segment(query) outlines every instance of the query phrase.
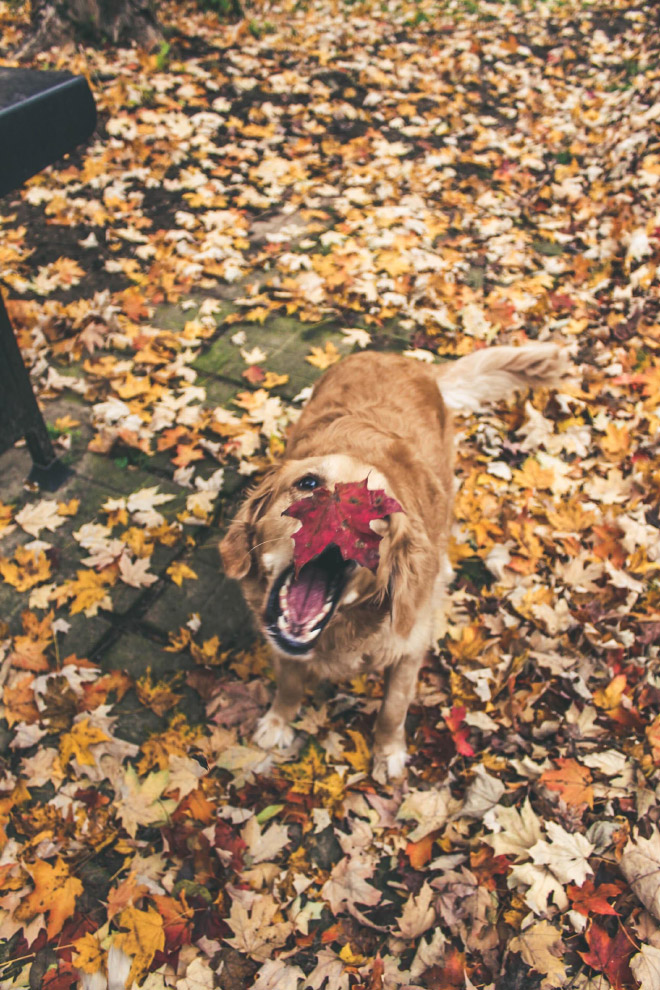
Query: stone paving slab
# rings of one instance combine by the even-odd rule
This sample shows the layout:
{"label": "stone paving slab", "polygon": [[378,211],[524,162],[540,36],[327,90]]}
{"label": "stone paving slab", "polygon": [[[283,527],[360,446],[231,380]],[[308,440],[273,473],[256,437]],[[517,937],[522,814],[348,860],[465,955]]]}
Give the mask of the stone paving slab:
{"label": "stone paving slab", "polygon": [[197,371],[222,377],[246,388],[248,387],[243,375],[248,366],[241,354],[241,348],[231,342],[231,337],[241,330],[246,332],[248,352],[257,346],[267,354],[262,367],[278,374],[289,374],[288,384],[273,391],[291,399],[306,386],[313,384],[322,372],[305,360],[314,346],[324,348],[326,341],[331,340],[337,347],[345,339],[338,333],[335,325],[327,323],[304,324],[294,318],[284,317],[273,317],[264,324],[240,323],[232,325],[231,332],[223,333],[192,365]]}
{"label": "stone paving slab", "polygon": [[144,625],[166,637],[170,631],[176,631],[185,624],[193,613],[197,613],[201,620],[201,628],[197,636],[198,640],[219,636],[222,649],[246,647],[254,637],[254,626],[237,584],[222,575],[219,554],[213,564],[202,562],[199,552],[189,563],[198,575],[197,580],[185,580],[180,588],[171,582],[143,616]]}

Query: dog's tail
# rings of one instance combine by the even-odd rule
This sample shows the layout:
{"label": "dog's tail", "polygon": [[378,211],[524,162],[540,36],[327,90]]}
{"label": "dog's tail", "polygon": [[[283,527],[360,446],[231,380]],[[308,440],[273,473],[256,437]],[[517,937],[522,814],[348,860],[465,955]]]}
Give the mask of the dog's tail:
{"label": "dog's tail", "polygon": [[532,343],[521,347],[507,346],[497,346],[478,350],[455,361],[436,366],[437,382],[446,406],[454,412],[475,412],[492,402],[508,397],[518,390],[558,384],[566,375],[567,363],[565,352],[553,343]]}

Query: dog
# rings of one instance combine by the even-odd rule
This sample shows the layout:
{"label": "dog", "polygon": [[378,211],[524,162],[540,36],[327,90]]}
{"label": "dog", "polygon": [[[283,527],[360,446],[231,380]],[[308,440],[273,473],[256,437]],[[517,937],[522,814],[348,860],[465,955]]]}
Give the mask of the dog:
{"label": "dog", "polygon": [[[454,486],[452,412],[473,412],[520,389],[558,384],[565,372],[564,354],[552,343],[532,343],[521,347],[505,346],[485,348],[451,362],[434,366],[391,353],[363,352],[346,357],[323,374],[290,435],[282,461],[267,473],[238,511],[220,545],[225,573],[241,582],[244,595],[271,646],[276,676],[276,693],[270,710],[259,720],[253,739],[261,748],[288,747],[295,739],[292,726],[310,679],[347,680],[366,671],[384,672],[384,694],[374,727],[373,776],[378,781],[396,780],[403,774],[407,757],[405,718],[415,692],[419,668],[431,644],[433,617],[453,573],[448,558]],[[380,538],[377,567],[373,569],[345,559],[333,543],[301,568],[296,567],[293,535],[301,522],[284,513],[293,503],[321,488],[332,490],[336,484],[366,480],[368,488],[383,491],[403,508],[369,524]]]}

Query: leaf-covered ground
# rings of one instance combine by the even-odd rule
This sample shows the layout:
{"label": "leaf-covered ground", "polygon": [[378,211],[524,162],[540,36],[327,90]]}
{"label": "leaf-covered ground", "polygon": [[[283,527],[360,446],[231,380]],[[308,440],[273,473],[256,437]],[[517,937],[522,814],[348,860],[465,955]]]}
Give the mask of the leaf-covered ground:
{"label": "leaf-covered ground", "polygon": [[[658,9],[648,2],[344,2],[257,5],[235,26],[183,4],[158,5],[170,39],[159,53],[67,48],[38,57],[33,64],[87,74],[99,108],[99,128],[92,143],[1,202],[0,277],[25,358],[70,476],[56,494],[23,489],[29,462],[23,449],[3,454],[0,561],[3,774],[0,793],[0,987],[111,987],[253,990],[436,988],[659,988],[660,984],[660,572],[659,463],[660,61]],[[377,680],[321,689],[302,713],[293,749],[273,756],[250,745],[251,730],[273,691],[265,649],[254,639],[235,587],[221,577],[214,544],[244,485],[276,456],[314,376],[354,348],[407,350],[420,360],[451,358],[489,343],[555,339],[572,350],[576,378],[559,394],[541,393],[461,423],[454,584],[408,720],[411,759],[406,786],[383,790],[370,779],[370,731],[381,688]],[[3,52],[21,40],[27,22],[21,8],[0,3]]]}

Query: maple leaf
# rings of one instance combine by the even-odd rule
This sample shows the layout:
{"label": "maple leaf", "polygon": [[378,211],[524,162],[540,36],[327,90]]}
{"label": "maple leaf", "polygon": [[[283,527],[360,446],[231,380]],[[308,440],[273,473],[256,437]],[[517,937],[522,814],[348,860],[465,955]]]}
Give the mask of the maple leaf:
{"label": "maple leaf", "polygon": [[271,860],[272,861],[290,841],[287,827],[274,822],[264,833],[256,816],[252,816],[244,827],[241,834],[254,864]]}
{"label": "maple leaf", "polygon": [[561,937],[561,932],[547,921],[543,920],[534,924],[527,928],[517,937],[510,941],[510,951],[519,952],[526,964],[548,978],[547,986],[560,986],[565,982],[566,968],[561,958],[565,952],[565,947]]}
{"label": "maple leaf", "polygon": [[109,737],[99,728],[90,724],[89,718],[85,718],[75,724],[70,732],[64,733],[60,740],[60,758],[63,766],[67,764],[74,756],[79,764],[91,766],[95,765],[95,759],[89,750],[90,746],[109,741]]}
{"label": "maple leaf", "polygon": [[241,373],[243,378],[251,385],[256,385],[262,383],[267,375],[261,367],[257,364],[250,364],[248,368]]}
{"label": "maple leaf", "polygon": [[59,512],[58,502],[44,499],[37,502],[28,504],[14,516],[15,521],[27,532],[37,539],[42,529],[47,529],[52,532],[65,523],[65,516]]}
{"label": "maple leaf", "polygon": [[584,836],[577,833],[569,833],[556,822],[549,821],[545,827],[550,838],[550,842],[540,839],[529,851],[533,862],[538,865],[546,865],[562,883],[569,883],[572,879],[581,885],[585,880],[587,873],[593,872],[587,861],[587,857],[593,852],[593,846]]}
{"label": "maple leaf", "polygon": [[355,730],[348,729],[347,733],[350,737],[355,745],[355,749],[346,751],[344,755],[346,759],[356,772],[368,773],[371,766],[371,754],[370,749],[366,740],[362,734]]}
{"label": "maple leaf", "polygon": [[35,703],[33,684],[34,678],[32,674],[27,674],[12,683],[4,685],[3,698],[6,718],[10,728],[18,722],[24,722],[29,724],[38,720],[39,712]]}
{"label": "maple leaf", "polygon": [[607,899],[607,897],[617,897],[623,892],[622,888],[615,884],[602,883],[596,888],[592,880],[588,879],[580,886],[570,884],[567,888],[567,893],[574,909],[588,918],[591,913],[605,915],[617,915],[617,912]]}
{"label": "maple leaf", "polygon": [[177,586],[181,587],[184,579],[197,579],[198,575],[183,561],[176,561],[168,567],[166,572]]}
{"label": "maple leaf", "polygon": [[597,972],[605,974],[611,982],[614,990],[622,990],[623,986],[629,986],[632,979],[629,963],[630,958],[634,950],[634,946],[624,928],[619,928],[614,938],[610,937],[606,930],[596,922],[592,922],[585,936],[590,951],[579,953],[583,960]]}
{"label": "maple leaf", "polygon": [[278,374],[271,371],[267,371],[262,383],[265,389],[269,390],[288,383],[289,379],[289,374]]}
{"label": "maple leaf", "polygon": [[341,355],[336,346],[331,341],[327,341],[324,348],[318,347],[312,347],[311,353],[304,358],[308,363],[321,370],[325,370],[340,360]]}
{"label": "maple leaf", "polygon": [[634,836],[625,846],[620,863],[621,871],[639,900],[656,919],[660,920],[660,832],[655,828],[651,835],[648,839],[638,835]]}
{"label": "maple leaf", "polygon": [[641,945],[638,953],[630,959],[630,968],[635,978],[640,983],[640,990],[655,990],[660,984],[660,949],[652,945]]}
{"label": "maple leaf", "polygon": [[71,944],[74,952],[73,962],[77,969],[81,970],[86,973],[91,974],[98,972],[106,967],[106,953],[102,948],[98,936],[89,932]]}
{"label": "maple leaf", "polygon": [[17,918],[27,920],[39,913],[48,913],[47,936],[51,939],[60,932],[65,921],[74,913],[76,899],[83,891],[83,885],[78,878],[71,876],[68,864],[60,856],[53,865],[44,860],[26,867],[34,883],[34,889],[22,902],[16,914]]}
{"label": "maple leaf", "polygon": [[373,906],[380,902],[382,895],[379,890],[367,881],[373,877],[374,870],[372,864],[357,856],[346,856],[334,866],[330,877],[323,886],[321,894],[328,902],[334,915],[346,910],[355,915],[357,904]]}
{"label": "maple leaf", "polygon": [[165,799],[161,796],[167,790],[170,778],[167,769],[150,774],[141,782],[134,767],[129,767],[119,789],[117,814],[129,835],[134,839],[138,827],[165,821],[174,810],[177,802],[170,799]]}
{"label": "maple leaf", "polygon": [[128,554],[123,553],[118,562],[120,580],[133,587],[138,588],[149,587],[158,580],[158,576],[148,571],[151,562],[150,558],[131,560]]}
{"label": "maple leaf", "polygon": [[174,691],[172,683],[165,680],[154,682],[151,676],[151,668],[147,668],[147,673],[136,681],[136,689],[140,702],[158,715],[162,716],[180,700],[182,696]]}
{"label": "maple leaf", "polygon": [[99,608],[112,609],[112,603],[108,593],[108,586],[114,584],[116,580],[116,574],[105,571],[98,574],[89,570],[78,570],[76,579],[71,579],[57,588],[54,599],[59,605],[68,599],[73,599],[70,606],[70,614],[74,615],[83,612],[88,618],[97,614]]}
{"label": "maple leaf", "polygon": [[533,810],[527,797],[520,810],[515,807],[507,807],[497,806],[495,810],[497,826],[501,829],[496,834],[484,836],[484,841],[490,844],[493,848],[495,855],[511,855],[520,860],[529,859],[529,850],[541,837],[541,822]]}
{"label": "maple leaf", "polygon": [[592,778],[591,772],[576,761],[570,758],[560,758],[556,761],[559,769],[551,770],[545,770],[540,777],[540,781],[550,790],[560,793],[564,801],[568,804],[577,806],[585,805],[589,808],[593,807],[593,790],[590,785]]}
{"label": "maple leaf", "polygon": [[470,732],[469,727],[461,728],[461,724],[464,722],[466,711],[466,706],[454,706],[449,714],[445,717],[445,721],[451,733],[458,754],[465,756],[474,756],[474,750],[467,740]]}
{"label": "maple leaf", "polygon": [[131,986],[147,973],[156,952],[162,951],[165,945],[165,936],[163,926],[163,919],[158,911],[149,906],[145,911],[129,906],[123,910],[119,918],[120,930],[113,935],[112,942],[113,948],[122,950],[132,960],[129,974],[125,985]]}
{"label": "maple leaf", "polygon": [[404,906],[398,924],[401,935],[407,939],[416,939],[436,922],[436,912],[432,904],[434,892],[426,880],[417,895],[411,894]]}
{"label": "maple leaf", "polygon": [[368,478],[361,482],[337,483],[333,491],[323,487],[318,488],[312,495],[296,501],[281,514],[300,520],[303,525],[293,534],[294,546],[294,562],[298,571],[308,562],[319,554],[330,544],[336,545],[345,560],[354,560],[373,571],[377,570],[379,559],[379,544],[382,536],[370,529],[370,522],[396,512],[404,511],[398,502],[381,490],[368,489]]}
{"label": "maple leaf", "polygon": [[313,739],[303,752],[299,762],[286,765],[280,770],[283,776],[292,781],[291,791],[295,793],[320,797],[331,806],[343,798],[344,791],[344,783],[342,777],[326,764],[323,751]]}
{"label": "maple leaf", "polygon": [[226,942],[256,961],[264,962],[272,956],[273,950],[284,945],[293,929],[291,922],[278,919],[280,906],[270,894],[257,894],[250,899],[249,906],[244,905],[237,897],[233,900],[229,916],[226,921],[234,933],[234,938],[224,938]]}

